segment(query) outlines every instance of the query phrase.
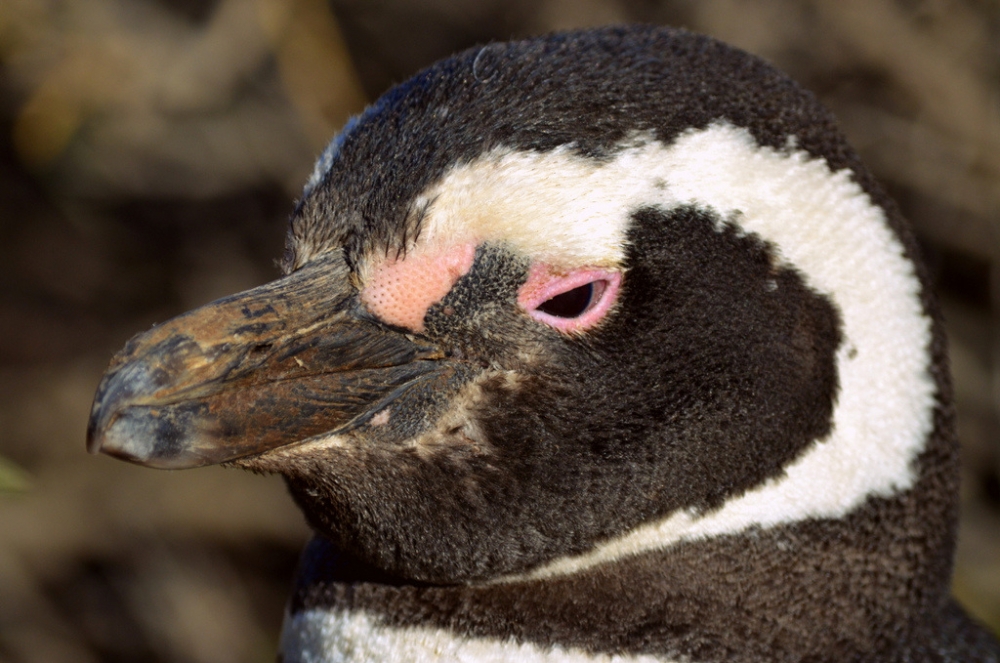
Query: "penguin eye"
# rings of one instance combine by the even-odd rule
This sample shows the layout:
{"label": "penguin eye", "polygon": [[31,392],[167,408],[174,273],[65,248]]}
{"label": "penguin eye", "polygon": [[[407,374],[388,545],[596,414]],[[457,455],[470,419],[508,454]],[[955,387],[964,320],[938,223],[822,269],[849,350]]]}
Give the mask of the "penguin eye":
{"label": "penguin eye", "polygon": [[605,285],[603,281],[594,281],[554,296],[538,305],[537,310],[556,317],[570,319],[579,317],[588,309],[595,298],[595,294],[604,289]]}
{"label": "penguin eye", "polygon": [[565,274],[554,274],[545,265],[535,265],[532,269],[526,282],[519,292],[518,301],[521,306],[533,319],[566,333],[582,331],[596,324],[609,312],[617,294],[621,279],[621,273],[588,268],[578,270]]}

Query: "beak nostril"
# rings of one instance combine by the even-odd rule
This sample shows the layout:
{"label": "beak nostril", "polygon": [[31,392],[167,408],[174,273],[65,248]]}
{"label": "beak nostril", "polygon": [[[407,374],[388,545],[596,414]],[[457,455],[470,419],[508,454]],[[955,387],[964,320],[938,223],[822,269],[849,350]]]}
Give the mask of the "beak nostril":
{"label": "beak nostril", "polygon": [[273,344],[271,343],[260,343],[262,344],[257,344],[251,347],[248,352],[248,357],[253,358],[268,354],[272,350]]}

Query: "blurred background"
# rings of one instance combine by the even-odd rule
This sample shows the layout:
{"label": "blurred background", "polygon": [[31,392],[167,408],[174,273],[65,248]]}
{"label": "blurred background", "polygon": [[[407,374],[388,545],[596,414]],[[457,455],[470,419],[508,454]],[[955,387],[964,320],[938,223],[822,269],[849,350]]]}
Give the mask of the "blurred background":
{"label": "blurred background", "polygon": [[963,516],[954,591],[969,610],[1000,631],[1000,323],[1000,0],[1,0],[0,5],[0,661],[27,663],[126,661],[215,663],[273,661],[284,598],[307,529],[279,480],[211,467],[180,473],[148,470],[84,453],[84,431],[94,389],[110,357],[132,334],[197,305],[274,278],[287,217],[316,156],[342,123],[385,90],[436,59],[477,43],[575,27],[638,21],[683,26],[718,37],[768,59],[814,91],[837,114],[850,140],[898,200],[919,234],[948,318],[964,458]]}

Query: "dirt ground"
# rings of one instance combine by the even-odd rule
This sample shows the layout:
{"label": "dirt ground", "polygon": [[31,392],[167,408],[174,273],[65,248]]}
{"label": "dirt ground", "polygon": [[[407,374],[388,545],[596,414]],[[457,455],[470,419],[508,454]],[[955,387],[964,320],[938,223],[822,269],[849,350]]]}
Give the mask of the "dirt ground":
{"label": "dirt ground", "polygon": [[309,532],[278,480],[214,468],[177,472],[152,471],[84,453],[84,433],[94,389],[110,357],[133,334],[186,309],[276,277],[285,221],[317,154],[346,119],[391,85],[440,57],[475,43],[566,28],[630,21],[680,25],[716,36],[771,60],[820,96],[835,111],[851,141],[900,203],[918,232],[947,314],[964,456],[963,512],[954,590],[969,610],[1000,632],[1000,4],[997,0],[674,0],[60,0],[1,0],[0,16],[0,661],[23,663],[126,661],[217,663],[273,660],[282,610],[297,555]]}

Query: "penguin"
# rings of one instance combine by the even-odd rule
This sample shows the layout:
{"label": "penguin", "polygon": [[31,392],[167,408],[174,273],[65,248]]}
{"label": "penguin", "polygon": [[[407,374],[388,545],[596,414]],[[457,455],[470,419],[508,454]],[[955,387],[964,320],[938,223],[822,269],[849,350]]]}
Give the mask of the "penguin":
{"label": "penguin", "polygon": [[290,219],[281,279],[179,316],[131,339],[115,357],[96,391],[87,448],[150,467],[177,468],[216,464],[281,475],[315,533],[303,554],[283,627],[280,660],[286,663],[342,661],[518,661],[523,662],[998,661],[1000,644],[948,595],[957,520],[958,442],[942,322],[911,230],[816,99],[766,62],[710,38],[666,27],[630,26],[571,32],[475,48],[435,64],[392,90],[347,125],[322,154]]}

